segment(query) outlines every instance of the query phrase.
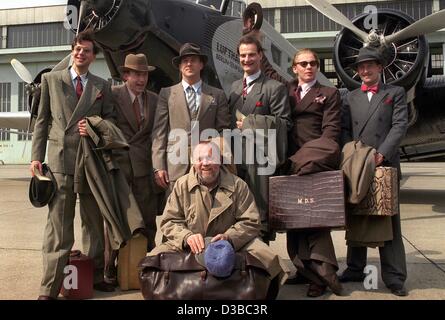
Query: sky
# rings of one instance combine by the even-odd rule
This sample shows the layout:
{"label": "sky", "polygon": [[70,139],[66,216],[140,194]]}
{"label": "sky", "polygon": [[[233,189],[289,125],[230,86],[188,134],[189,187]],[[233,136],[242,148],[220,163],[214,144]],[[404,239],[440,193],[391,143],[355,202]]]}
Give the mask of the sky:
{"label": "sky", "polygon": [[43,6],[56,5],[65,4],[68,2],[65,0],[0,0],[0,9],[18,8],[31,7]]}

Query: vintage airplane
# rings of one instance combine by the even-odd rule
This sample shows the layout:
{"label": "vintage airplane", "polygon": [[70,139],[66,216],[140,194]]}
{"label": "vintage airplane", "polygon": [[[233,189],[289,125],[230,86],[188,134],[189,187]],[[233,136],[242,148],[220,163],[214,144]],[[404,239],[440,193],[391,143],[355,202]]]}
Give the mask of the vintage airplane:
{"label": "vintage airplane", "polygon": [[[184,42],[193,42],[199,44],[203,52],[209,56],[208,63],[202,75],[204,81],[212,85],[223,88],[228,95],[232,82],[242,77],[242,70],[239,64],[236,48],[244,27],[242,18],[243,13],[249,14],[250,28],[258,28],[262,26],[262,31],[265,35],[264,44],[268,58],[275,69],[286,79],[292,79],[290,64],[296,49],[266,22],[262,23],[262,14],[260,5],[251,5],[247,11],[245,1],[233,0],[193,0],[68,0],[66,23],[75,33],[88,28],[94,30],[97,41],[102,48],[107,65],[113,78],[120,79],[118,66],[123,65],[125,56],[133,52],[144,52],[149,58],[150,63],[158,68],[150,74],[149,88],[157,93],[163,87],[171,85],[179,81],[179,72],[171,63],[171,59],[178,54],[179,49]],[[27,129],[27,116],[25,112],[0,114],[0,128]],[[27,83],[28,92],[38,93],[39,75],[35,81],[30,81],[31,76],[24,66],[15,60],[12,64],[21,79]],[[328,85],[333,85],[321,74],[319,80]],[[68,59],[64,59],[65,63],[59,63],[60,67],[67,66]],[[36,99],[31,99],[29,103],[36,107]]]}
{"label": "vintage airplane", "polygon": [[[149,88],[155,91],[179,81],[179,72],[171,65],[171,58],[177,55],[181,45],[186,42],[194,42],[200,45],[210,59],[203,73],[203,79],[210,84],[220,87],[228,94],[232,82],[241,77],[242,73],[236,51],[236,45],[244,29],[261,29],[265,36],[264,43],[268,60],[283,78],[289,79],[293,76],[290,67],[295,48],[267,23],[262,21],[261,5],[253,3],[246,8],[244,1],[229,0],[67,0],[67,21],[75,32],[89,28],[95,31],[96,38],[103,50],[112,78],[121,78],[117,67],[123,64],[125,55],[131,52],[144,52],[157,69],[151,74]],[[428,47],[424,34],[444,27],[444,10],[415,22],[403,13],[387,10],[378,10],[378,29],[365,32],[364,24],[365,14],[350,21],[327,1],[307,0],[314,7],[333,20],[345,27],[337,36],[334,48],[334,59],[337,72],[348,90],[358,86],[357,76],[349,66],[355,57],[359,48],[365,44],[379,46],[391,61],[385,69],[384,81],[404,86],[409,94],[410,106],[410,127],[409,132],[401,147],[402,156],[407,160],[445,155],[445,114],[440,107],[443,91],[435,88],[443,86],[445,80],[441,78],[426,79],[429,56]],[[318,81],[332,85],[321,73]],[[0,117],[0,127],[4,127]]]}

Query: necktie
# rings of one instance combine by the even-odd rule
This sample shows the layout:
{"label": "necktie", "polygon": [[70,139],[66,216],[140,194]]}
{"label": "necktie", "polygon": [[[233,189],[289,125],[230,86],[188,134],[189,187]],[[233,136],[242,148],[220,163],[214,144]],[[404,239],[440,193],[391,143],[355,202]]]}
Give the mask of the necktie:
{"label": "necktie", "polygon": [[364,84],[361,85],[361,90],[364,92],[373,92],[371,93],[375,94],[377,93],[379,88],[378,89],[378,84],[376,84],[372,86],[368,86]]}
{"label": "necktie", "polygon": [[301,102],[301,96],[302,88],[303,87],[299,86],[295,89],[294,93],[295,99],[297,104]]}
{"label": "necktie", "polygon": [[83,92],[83,88],[80,76],[77,76],[76,81],[77,79],[76,88],[76,94],[78,98],[79,100]]}
{"label": "necktie", "polygon": [[137,124],[138,128],[140,127],[141,119],[141,113],[140,108],[139,99],[136,97],[133,102],[133,111],[134,111]]}
{"label": "necktie", "polygon": [[191,113],[195,112],[196,106],[196,93],[192,86],[188,86],[190,87],[187,87],[187,103]]}
{"label": "necktie", "polygon": [[246,98],[247,94],[247,88],[248,88],[247,84],[247,80],[245,77],[243,80],[243,87],[242,94],[243,98]]}

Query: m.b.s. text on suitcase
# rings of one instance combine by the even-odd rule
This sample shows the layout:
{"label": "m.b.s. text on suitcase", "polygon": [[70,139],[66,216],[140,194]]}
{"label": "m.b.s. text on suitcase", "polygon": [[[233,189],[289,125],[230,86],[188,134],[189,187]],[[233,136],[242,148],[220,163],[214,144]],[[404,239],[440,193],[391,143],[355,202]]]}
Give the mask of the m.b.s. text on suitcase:
{"label": "m.b.s. text on suitcase", "polygon": [[343,173],[339,170],[334,171],[326,171],[313,174],[299,176],[295,175],[270,177],[269,182],[269,225],[275,231],[308,228],[320,228],[345,227],[345,209],[344,186]]}

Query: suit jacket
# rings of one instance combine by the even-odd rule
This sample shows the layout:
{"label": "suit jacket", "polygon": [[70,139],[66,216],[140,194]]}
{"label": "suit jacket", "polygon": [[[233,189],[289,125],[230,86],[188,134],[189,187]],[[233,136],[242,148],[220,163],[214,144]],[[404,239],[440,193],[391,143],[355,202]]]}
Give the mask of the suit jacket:
{"label": "suit jacket", "polygon": [[[242,79],[235,81],[232,86],[229,101],[229,105],[231,112],[231,122],[232,128],[236,128],[236,111],[239,110],[243,115],[247,116],[252,114],[257,115],[273,116],[280,118],[281,122],[289,130],[291,126],[290,110],[287,92],[285,86],[277,81],[266,77],[262,72],[245,98],[242,97],[243,83]],[[238,167],[238,173],[246,182],[253,193],[259,210],[263,229],[264,232],[268,232],[268,178],[275,173],[268,175],[258,175],[258,168],[261,166],[257,164],[243,164]],[[263,234],[263,239],[274,235],[270,234]],[[247,146],[243,148],[247,151]]]}
{"label": "suit jacket", "polygon": [[250,114],[273,115],[282,119],[287,125],[289,130],[291,126],[290,109],[285,86],[278,82],[267,77],[262,73],[255,83],[244,102],[242,96],[242,90],[243,88],[242,79],[237,80],[232,84],[231,93],[229,99],[229,106],[231,113],[231,122],[232,128],[236,128],[236,111],[237,109],[246,116]]}
{"label": "suit jacket", "polygon": [[32,160],[44,161],[48,140],[48,163],[52,171],[59,173],[73,175],[75,170],[76,156],[80,138],[77,122],[86,117],[97,115],[104,119],[114,121],[115,111],[110,86],[107,81],[88,72],[88,81],[79,100],[78,101],[68,68],[43,74],[41,84],[41,94],[38,114],[34,128],[32,148]]}
{"label": "suit jacket", "polygon": [[298,82],[295,80],[288,84],[288,90],[293,126],[291,133],[291,142],[297,149],[301,148],[304,144],[310,141],[321,137],[331,139],[338,143],[339,142],[341,126],[341,100],[339,92],[336,88],[329,87],[322,85],[317,81],[311,89],[306,94],[301,101],[297,104],[293,94],[298,86]]}
{"label": "suit jacket", "polygon": [[368,101],[367,93],[364,92],[359,88],[349,93],[343,104],[342,111],[342,140],[343,144],[352,140],[360,140],[364,143],[375,148],[380,153],[384,156],[384,165],[397,167],[400,168],[399,151],[398,153],[400,143],[406,133],[408,124],[408,112],[405,91],[402,87],[394,86],[380,83],[378,92]]}
{"label": "suit jacket", "polygon": [[132,102],[126,84],[111,87],[116,104],[117,125],[122,131],[130,146],[129,153],[119,155],[125,159],[119,161],[122,168],[127,175],[131,170],[125,167],[130,165],[135,177],[151,175],[153,170],[152,166],[151,149],[152,132],[158,97],[156,94],[147,90],[143,94],[144,105],[143,103],[144,118],[139,129],[138,128],[135,115],[132,106]]}
{"label": "suit jacket", "polygon": [[[167,170],[171,182],[175,181],[180,177],[186,174],[190,168],[189,164],[174,164],[168,161],[168,153],[175,151],[174,145],[176,140],[169,141],[168,137],[171,130],[176,129],[181,129],[188,133],[190,147],[191,125],[191,118],[182,83],[179,83],[171,87],[161,89],[159,96],[156,112],[153,130],[152,159],[154,169]],[[215,88],[203,82],[201,89],[201,101],[197,117],[199,124],[199,133],[206,129],[214,129],[220,132],[224,129],[230,127],[230,118],[228,109],[226,96],[222,90]]]}

